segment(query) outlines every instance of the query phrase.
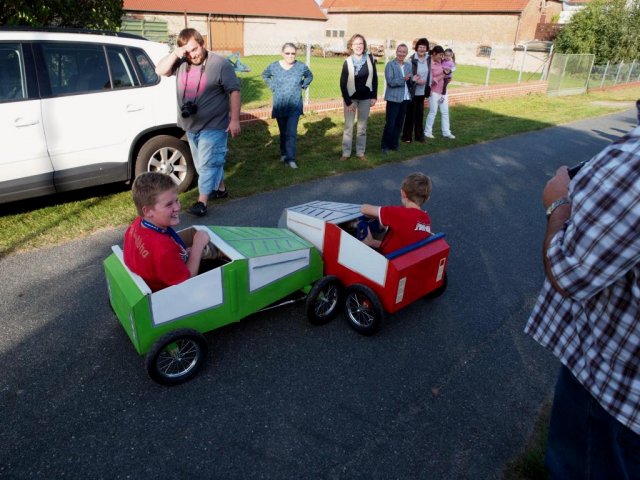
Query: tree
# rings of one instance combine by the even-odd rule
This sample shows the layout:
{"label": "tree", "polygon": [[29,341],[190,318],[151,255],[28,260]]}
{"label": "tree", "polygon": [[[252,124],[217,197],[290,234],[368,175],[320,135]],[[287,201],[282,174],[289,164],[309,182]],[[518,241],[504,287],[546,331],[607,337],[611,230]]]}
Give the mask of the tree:
{"label": "tree", "polygon": [[621,61],[629,62],[638,58],[640,53],[640,0],[593,0],[582,10],[573,15],[570,22],[560,31],[555,41],[554,48],[561,53],[592,53],[596,55],[596,62],[601,64],[610,61],[617,63]]}
{"label": "tree", "polygon": [[40,0],[5,0],[3,8],[0,12],[0,25],[18,25],[39,27],[44,26],[52,26],[115,30],[120,28],[123,14],[123,0]]}

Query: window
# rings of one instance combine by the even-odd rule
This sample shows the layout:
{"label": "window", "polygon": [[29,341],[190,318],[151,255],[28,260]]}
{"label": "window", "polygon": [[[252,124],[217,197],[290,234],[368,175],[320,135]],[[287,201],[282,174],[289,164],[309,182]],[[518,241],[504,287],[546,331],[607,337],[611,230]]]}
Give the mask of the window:
{"label": "window", "polygon": [[326,30],[325,32],[325,36],[328,37],[329,37],[338,38],[336,37],[344,38],[345,34],[345,31],[343,30]]}
{"label": "window", "polygon": [[130,52],[137,67],[143,84],[146,85],[158,84],[159,78],[155,71],[155,68],[152,62],[143,49],[131,48]]}
{"label": "window", "polygon": [[0,44],[0,102],[26,98],[26,85],[24,67],[24,63],[20,44]]}
{"label": "window", "polygon": [[114,89],[137,86],[140,85],[134,70],[123,47],[109,46],[107,48],[107,52],[113,85]]}
{"label": "window", "polygon": [[477,56],[482,57],[490,57],[492,52],[492,47],[490,46],[479,46],[477,50]]}
{"label": "window", "polygon": [[111,83],[105,57],[103,45],[88,44],[44,43],[42,47],[43,55],[46,65],[53,96],[71,93],[83,93],[111,89]]}

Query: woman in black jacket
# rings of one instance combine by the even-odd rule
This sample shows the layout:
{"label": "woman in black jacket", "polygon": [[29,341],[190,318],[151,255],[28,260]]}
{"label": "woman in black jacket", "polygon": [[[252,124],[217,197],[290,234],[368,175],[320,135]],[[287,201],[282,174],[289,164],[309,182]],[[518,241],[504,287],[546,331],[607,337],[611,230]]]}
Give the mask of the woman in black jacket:
{"label": "woman in black jacket", "polygon": [[407,107],[402,136],[402,141],[406,143],[411,143],[413,134],[416,142],[425,143],[423,127],[424,113],[424,105],[425,97],[429,97],[430,93],[431,63],[431,59],[428,53],[429,49],[429,41],[425,38],[421,38],[416,41],[415,48],[415,53],[408,59],[412,65],[412,77],[414,89],[411,103]]}
{"label": "woman in black jacket", "polygon": [[340,86],[344,102],[344,114],[345,120],[343,136],[341,160],[346,160],[351,156],[352,146],[353,129],[357,113],[356,156],[359,159],[365,160],[365,154],[367,135],[367,124],[370,108],[374,106],[377,100],[378,81],[375,60],[372,55],[367,53],[367,42],[361,34],[354,34],[346,44],[350,55],[343,64],[342,72],[340,80]]}

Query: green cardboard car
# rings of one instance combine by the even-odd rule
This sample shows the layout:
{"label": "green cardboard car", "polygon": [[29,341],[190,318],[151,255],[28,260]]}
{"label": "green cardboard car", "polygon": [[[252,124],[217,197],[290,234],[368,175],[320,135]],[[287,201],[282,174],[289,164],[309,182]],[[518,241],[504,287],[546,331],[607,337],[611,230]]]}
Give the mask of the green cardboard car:
{"label": "green cardboard car", "polygon": [[120,246],[111,247],[113,251],[104,262],[111,306],[138,353],[146,356],[146,369],[152,380],[165,385],[176,385],[191,379],[198,371],[207,355],[207,343],[202,334],[242,319],[255,312],[278,303],[297,292],[310,293],[314,284],[323,276],[323,262],[319,251],[310,243],[287,229],[270,228],[213,226],[195,226],[178,232],[188,246],[196,230],[204,230],[209,234],[212,250],[216,252],[213,258],[202,262],[200,273],[185,282],[153,293],[141,277],[130,271],[124,263]]}

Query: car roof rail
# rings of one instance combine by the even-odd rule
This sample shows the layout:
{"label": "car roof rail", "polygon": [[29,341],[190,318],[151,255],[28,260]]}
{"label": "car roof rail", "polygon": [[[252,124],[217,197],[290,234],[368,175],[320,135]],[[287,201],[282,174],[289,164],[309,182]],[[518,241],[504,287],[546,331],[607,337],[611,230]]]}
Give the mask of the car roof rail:
{"label": "car roof rail", "polygon": [[17,31],[34,32],[57,33],[88,34],[119,37],[143,40],[149,40],[144,37],[139,35],[124,32],[120,32],[109,30],[95,30],[83,28],[52,26],[38,26],[40,27],[32,26],[0,25],[0,31]]}

